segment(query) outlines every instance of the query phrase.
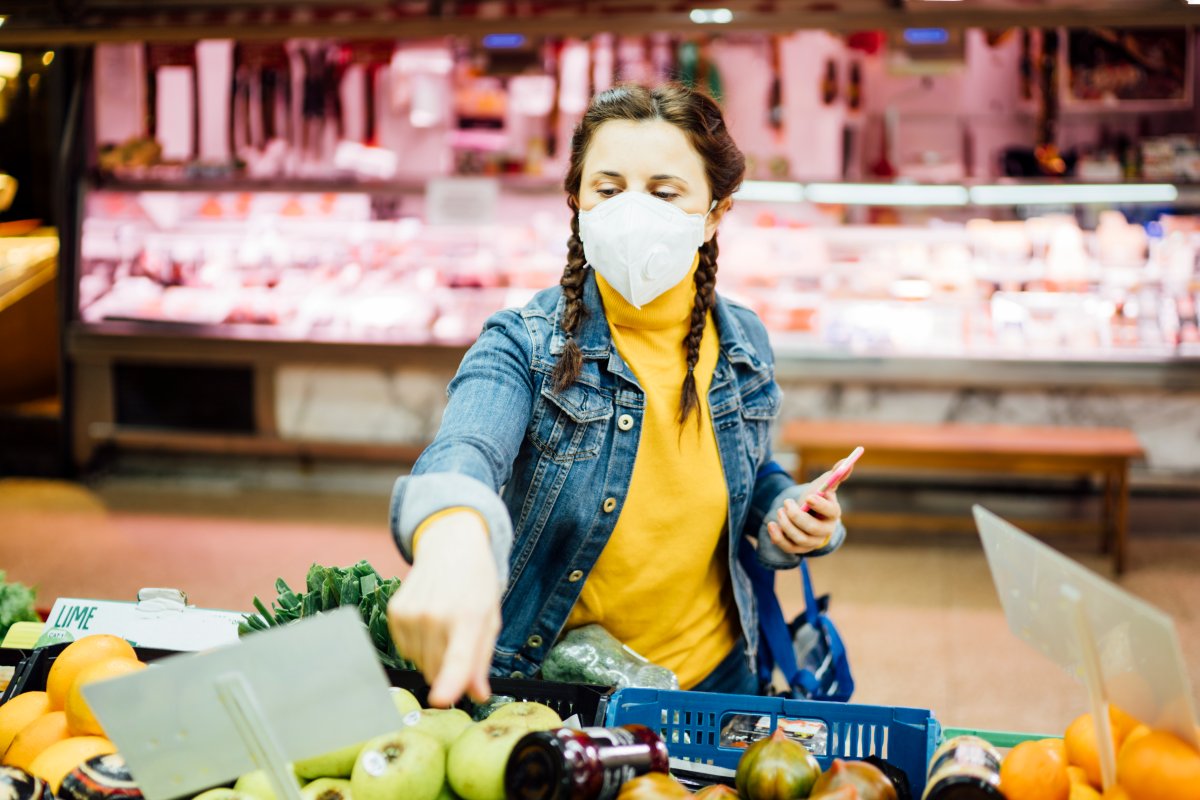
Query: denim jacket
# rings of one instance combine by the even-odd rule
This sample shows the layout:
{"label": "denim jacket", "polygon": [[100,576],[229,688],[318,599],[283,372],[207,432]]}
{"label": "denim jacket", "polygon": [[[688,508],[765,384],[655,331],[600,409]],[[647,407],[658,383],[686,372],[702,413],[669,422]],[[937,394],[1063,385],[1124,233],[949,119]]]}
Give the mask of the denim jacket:
{"label": "denim jacket", "polygon": [[[488,525],[493,553],[506,586],[502,598],[502,628],[493,657],[493,676],[532,677],[562,631],[589,574],[614,530],[632,474],[645,402],[643,390],[613,344],[593,272],[588,272],[583,297],[586,313],[575,336],[584,358],[578,380],[560,393],[553,386],[552,373],[566,342],[558,321],[566,306],[560,286],[542,291],[524,308],[503,310],[490,318],[449,386],[449,399],[439,432],[408,475],[397,480],[391,501],[391,529],[403,556],[411,561],[413,533],[432,513],[463,505],[479,512]],[[762,526],[788,498],[800,498],[807,489],[770,468],[772,425],[780,410],[781,392],[774,379],[773,355],[765,329],[754,312],[718,297],[713,313],[721,349],[707,398],[728,492],[729,571],[751,666],[758,650],[758,618],[752,586],[736,556],[742,535],[759,538],[758,559],[774,569],[795,567],[800,560],[771,546]],[[829,544],[809,556],[833,552],[846,535],[840,523]]]}

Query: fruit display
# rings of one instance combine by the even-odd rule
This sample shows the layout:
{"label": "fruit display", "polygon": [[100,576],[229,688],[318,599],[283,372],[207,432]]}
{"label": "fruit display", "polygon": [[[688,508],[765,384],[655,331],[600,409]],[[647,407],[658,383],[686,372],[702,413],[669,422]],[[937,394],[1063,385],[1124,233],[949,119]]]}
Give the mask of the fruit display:
{"label": "fruit display", "polygon": [[1116,707],[1109,705],[1109,717],[1116,762],[1116,785],[1102,792],[1099,739],[1095,722],[1090,714],[1081,715],[1068,726],[1063,739],[1048,739],[1024,742],[1016,746],[1005,756],[1000,768],[1000,790],[1007,800],[1167,800],[1195,800],[1200,797],[1200,752],[1170,732],[1153,729]]}
{"label": "fruit display", "polygon": [[[81,774],[86,764],[99,757],[114,754],[116,749],[95,717],[82,692],[83,686],[133,673],[145,668],[133,647],[122,638],[105,634],[84,636],[66,646],[54,661],[47,674],[45,691],[29,691],[16,696],[0,707],[0,763],[11,770],[8,775],[26,773],[46,785],[48,793],[66,798],[72,790],[77,792],[76,800],[98,800],[98,768]],[[113,796],[133,797],[116,789],[117,781],[113,778]]]}
{"label": "fruit display", "polygon": [[[691,797],[721,800],[912,800],[905,763],[890,763],[874,756],[856,759],[821,750],[821,762],[809,750],[833,741],[796,739],[782,716],[746,743],[737,760],[707,774],[683,768],[672,776],[671,741],[691,744],[653,723],[597,728],[565,727],[559,712],[547,704],[523,699],[522,687],[497,680],[497,688],[510,693],[464,709],[421,708],[424,688],[392,687],[390,697],[403,722],[399,730],[289,764],[303,800],[659,800]],[[1109,708],[1119,784],[1102,793],[1098,728],[1086,713],[1070,723],[1061,739],[1036,739],[1020,743],[1004,754],[981,738],[961,735],[946,742],[930,758],[924,800],[976,797],[994,800],[1200,800],[1200,752],[1170,733],[1154,729],[1115,707]],[[88,635],[65,646],[45,673],[46,689],[25,691],[0,706],[0,788],[2,800],[142,800],[138,784],[86,701],[84,686],[146,670],[135,649],[117,636]],[[345,570],[313,566],[307,591],[301,596],[283,585],[273,611],[264,610],[260,625],[282,625],[306,615],[304,610],[361,602],[381,587],[366,562]],[[280,800],[266,773],[258,770],[196,795],[192,800]],[[569,715],[577,710],[554,694],[557,684],[545,683],[545,697]],[[413,682],[413,675],[392,673],[394,682]]]}

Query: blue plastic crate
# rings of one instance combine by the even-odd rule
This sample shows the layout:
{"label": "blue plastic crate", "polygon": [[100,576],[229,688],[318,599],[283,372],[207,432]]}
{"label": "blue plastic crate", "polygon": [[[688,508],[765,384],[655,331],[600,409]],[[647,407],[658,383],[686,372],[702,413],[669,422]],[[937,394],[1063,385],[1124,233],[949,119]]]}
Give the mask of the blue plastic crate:
{"label": "blue plastic crate", "polygon": [[855,759],[876,755],[907,773],[914,796],[920,797],[924,790],[928,764],[940,739],[940,725],[929,710],[909,708],[792,700],[781,698],[645,689],[623,689],[611,698],[604,721],[607,726],[643,724],[661,733],[673,757],[735,769],[745,749],[720,745],[722,728],[731,715],[769,716],[771,731],[777,726],[779,717],[823,722],[827,730],[825,753],[814,753],[823,770],[830,766],[834,758]]}

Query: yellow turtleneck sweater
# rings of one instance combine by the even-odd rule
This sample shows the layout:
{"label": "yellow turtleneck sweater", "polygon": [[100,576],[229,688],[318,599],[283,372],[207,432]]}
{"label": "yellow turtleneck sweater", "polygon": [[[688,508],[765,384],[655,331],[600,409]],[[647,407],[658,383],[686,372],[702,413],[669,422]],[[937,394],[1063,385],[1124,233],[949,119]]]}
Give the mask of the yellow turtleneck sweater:
{"label": "yellow turtleneck sweater", "polygon": [[718,358],[718,338],[711,312],[706,322],[695,372],[699,405],[681,428],[678,418],[680,391],[686,372],[686,356],[682,343],[689,328],[695,288],[692,276],[639,310],[628,303],[597,274],[596,278],[614,345],[645,391],[645,406],[630,487],[614,532],[593,569],[567,624],[567,630],[593,623],[601,624],[616,638],[651,661],[674,670],[683,689],[691,688],[709,674],[738,643],[741,632],[729,577],[727,535],[728,493],[706,398]]}

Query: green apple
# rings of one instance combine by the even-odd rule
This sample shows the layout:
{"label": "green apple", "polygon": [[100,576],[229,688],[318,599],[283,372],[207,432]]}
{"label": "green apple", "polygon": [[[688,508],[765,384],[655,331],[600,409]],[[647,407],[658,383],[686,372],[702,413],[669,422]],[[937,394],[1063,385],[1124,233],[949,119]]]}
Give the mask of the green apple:
{"label": "green apple", "polygon": [[302,800],[352,800],[351,782],[345,779],[333,778],[320,778],[306,785],[301,791]]}
{"label": "green apple", "polygon": [[390,687],[391,697],[402,718],[413,712],[421,710],[421,705],[415,696],[407,690],[399,687]]}
{"label": "green apple", "polygon": [[431,708],[422,710],[416,714],[405,718],[405,722],[413,729],[429,734],[440,741],[445,748],[449,748],[462,732],[473,723],[469,715],[460,709],[439,709]]}
{"label": "green apple", "polygon": [[447,760],[447,773],[451,789],[465,800],[505,800],[504,778],[508,759],[517,742],[530,731],[520,720],[521,719],[491,720],[475,724],[464,731],[450,748]]}
{"label": "green apple", "polygon": [[505,721],[512,720],[524,725],[528,731],[550,730],[562,727],[563,723],[561,717],[554,710],[543,704],[535,702],[514,702],[500,706],[488,717],[488,721]]}
{"label": "green apple", "polygon": [[438,740],[426,733],[408,728],[370,740],[363,748],[355,764],[351,778],[352,790],[355,800],[435,800],[445,780],[446,752]]}
{"label": "green apple", "polygon": [[298,777],[304,780],[312,780],[325,777],[330,778],[349,778],[364,743],[359,743],[335,751],[299,761],[295,763],[294,769]]}
{"label": "green apple", "polygon": [[442,789],[435,799],[436,800],[462,800],[453,791],[447,782],[443,784]]}

